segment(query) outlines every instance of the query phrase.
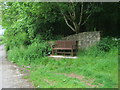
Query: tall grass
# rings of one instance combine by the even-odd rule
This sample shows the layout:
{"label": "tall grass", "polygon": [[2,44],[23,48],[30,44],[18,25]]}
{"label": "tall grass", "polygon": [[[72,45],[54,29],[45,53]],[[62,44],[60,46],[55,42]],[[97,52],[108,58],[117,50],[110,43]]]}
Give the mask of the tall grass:
{"label": "tall grass", "polygon": [[[92,88],[92,85],[98,85],[93,87],[106,88],[113,88],[117,87],[118,83],[118,44],[117,46],[118,40],[116,40],[108,38],[104,38],[102,41],[95,46],[83,51],[79,51],[78,55],[78,59],[59,59],[50,58],[46,57],[44,53],[47,48],[46,49],[46,45],[40,44],[39,45],[33,44],[26,48],[20,47],[22,48],[14,48],[14,49],[9,51],[8,54],[8,59],[18,64],[19,65],[30,65],[31,68],[30,69],[31,72],[29,76],[27,76],[34,84],[36,87],[49,88]],[[84,77],[84,79],[80,79],[75,77],[76,76],[70,77],[69,76],[72,72],[73,75],[77,75],[79,77]],[[86,84],[89,83],[89,82],[94,79],[95,81],[91,83],[91,85]],[[65,74],[69,75],[67,76]]]}

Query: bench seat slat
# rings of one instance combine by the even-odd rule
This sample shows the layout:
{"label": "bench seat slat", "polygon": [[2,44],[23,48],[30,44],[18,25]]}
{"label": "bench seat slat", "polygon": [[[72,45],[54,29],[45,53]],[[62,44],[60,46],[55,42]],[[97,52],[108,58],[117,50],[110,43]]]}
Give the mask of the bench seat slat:
{"label": "bench seat slat", "polygon": [[56,50],[67,50],[76,49],[74,48],[53,48],[54,50],[58,49]]}

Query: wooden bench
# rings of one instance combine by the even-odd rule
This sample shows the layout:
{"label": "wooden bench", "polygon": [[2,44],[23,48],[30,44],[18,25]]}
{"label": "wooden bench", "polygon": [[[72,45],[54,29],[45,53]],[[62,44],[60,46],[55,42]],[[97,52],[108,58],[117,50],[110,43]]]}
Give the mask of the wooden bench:
{"label": "wooden bench", "polygon": [[77,47],[78,43],[77,41],[67,40],[58,40],[60,41],[56,41],[54,46],[53,44],[52,47],[52,55],[58,54],[56,55],[60,54],[67,55],[65,54],[70,54],[72,56],[76,55],[78,48],[77,50],[78,46]]}

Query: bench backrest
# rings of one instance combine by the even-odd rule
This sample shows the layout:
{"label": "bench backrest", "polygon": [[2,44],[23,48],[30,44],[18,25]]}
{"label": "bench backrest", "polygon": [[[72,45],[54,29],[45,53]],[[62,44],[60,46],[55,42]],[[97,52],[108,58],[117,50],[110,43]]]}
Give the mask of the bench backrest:
{"label": "bench backrest", "polygon": [[77,45],[77,41],[69,40],[59,40],[55,42],[57,48],[72,48],[73,45]]}

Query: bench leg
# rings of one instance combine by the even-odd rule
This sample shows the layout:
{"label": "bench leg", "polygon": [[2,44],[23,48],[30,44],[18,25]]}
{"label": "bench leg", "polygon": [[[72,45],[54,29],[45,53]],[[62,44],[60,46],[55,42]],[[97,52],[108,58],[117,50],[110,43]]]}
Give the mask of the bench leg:
{"label": "bench leg", "polygon": [[65,50],[63,50],[63,56],[65,56]]}
{"label": "bench leg", "polygon": [[75,54],[77,57],[77,50],[75,50]]}
{"label": "bench leg", "polygon": [[52,50],[52,55],[54,55],[54,50]]}
{"label": "bench leg", "polygon": [[57,52],[59,51],[56,50],[56,54],[59,54]]}
{"label": "bench leg", "polygon": [[73,48],[71,51],[71,55],[74,56],[73,53]]}

